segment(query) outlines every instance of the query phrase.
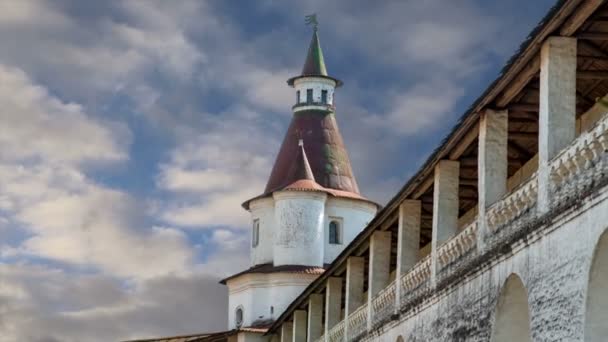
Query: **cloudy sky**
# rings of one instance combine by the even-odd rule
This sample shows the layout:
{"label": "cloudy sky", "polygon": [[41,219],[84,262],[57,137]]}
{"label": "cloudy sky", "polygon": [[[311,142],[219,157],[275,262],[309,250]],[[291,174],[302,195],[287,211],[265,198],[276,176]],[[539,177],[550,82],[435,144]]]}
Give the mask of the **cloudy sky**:
{"label": "cloudy sky", "polygon": [[484,1],[480,0],[368,1],[339,0],[289,1],[171,1],[137,0],[109,1],[51,0],[43,1],[1,0],[0,5],[0,257],[0,334],[6,342],[107,341],[149,336],[194,333],[226,327],[226,289],[216,281],[247,266],[249,218],[239,203],[261,192],[291,115],[294,94],[284,81],[300,71],[311,33],[303,24],[303,15],[318,12],[321,41],[330,74],[346,82],[337,95],[337,117],[363,194],[384,204],[418,167],[463,112],[498,73],[503,64],[552,4],[553,0]]}

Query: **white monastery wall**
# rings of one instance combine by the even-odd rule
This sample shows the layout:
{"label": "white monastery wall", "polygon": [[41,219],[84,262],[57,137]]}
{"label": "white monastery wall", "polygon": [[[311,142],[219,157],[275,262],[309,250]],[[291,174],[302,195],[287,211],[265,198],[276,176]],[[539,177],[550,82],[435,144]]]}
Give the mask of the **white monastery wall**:
{"label": "white monastery wall", "polygon": [[275,201],[275,218],[277,227],[274,234],[274,265],[296,265],[323,266],[323,248],[324,232],[325,202],[327,197],[326,193],[316,192],[283,191],[273,193]]}
{"label": "white monastery wall", "polygon": [[[512,246],[505,246],[508,250],[497,250],[495,255],[475,274],[465,277],[438,278],[438,288],[448,285],[431,297],[423,300],[414,310],[404,311],[397,320],[391,321],[371,333],[365,340],[395,342],[400,335],[404,341],[490,341],[492,332],[495,327],[497,302],[506,280],[513,275],[521,278],[527,293],[532,341],[582,341],[585,328],[585,311],[589,273],[597,242],[608,227],[608,188],[604,187],[601,191],[579,203],[577,207],[557,216],[547,218],[542,227]],[[526,228],[525,218],[513,224]],[[510,312],[515,315],[525,315],[525,312]],[[509,231],[510,226],[501,228]],[[598,299],[590,298],[592,302]]]}
{"label": "white monastery wall", "polygon": [[265,342],[269,340],[268,337],[261,335],[263,334],[255,333],[243,332],[233,337],[237,337],[233,340],[235,341],[230,340],[231,335],[228,340],[228,342]]}
{"label": "white monastery wall", "polygon": [[[374,204],[349,199],[333,197],[329,197],[326,206],[326,213],[324,227],[324,263],[331,263],[338,255],[362,230],[369,223],[376,213],[376,208]],[[341,244],[329,244],[329,225],[332,220],[337,220],[340,222],[342,238]]]}
{"label": "white monastery wall", "polygon": [[228,281],[229,291],[228,315],[229,319],[229,328],[236,328],[235,315],[236,310],[239,306],[243,308],[243,326],[250,326],[254,322],[258,320],[265,320],[278,317],[286,308],[306,287],[317,275],[284,273],[271,273],[269,274],[251,274],[235,279]]}
{"label": "white monastery wall", "polygon": [[251,266],[267,263],[271,263],[273,260],[273,233],[275,229],[275,224],[274,201],[272,198],[263,198],[250,202],[252,229],[254,220],[259,220],[259,242],[257,246],[251,248],[250,257]]}

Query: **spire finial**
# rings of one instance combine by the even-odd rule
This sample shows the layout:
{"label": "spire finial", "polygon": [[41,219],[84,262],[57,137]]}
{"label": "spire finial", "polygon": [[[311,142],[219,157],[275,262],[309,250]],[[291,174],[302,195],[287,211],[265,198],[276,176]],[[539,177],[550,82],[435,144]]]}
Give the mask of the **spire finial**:
{"label": "spire finial", "polygon": [[313,13],[312,14],[305,16],[305,21],[306,25],[312,25],[315,32],[316,31],[318,30],[318,28],[317,14]]}

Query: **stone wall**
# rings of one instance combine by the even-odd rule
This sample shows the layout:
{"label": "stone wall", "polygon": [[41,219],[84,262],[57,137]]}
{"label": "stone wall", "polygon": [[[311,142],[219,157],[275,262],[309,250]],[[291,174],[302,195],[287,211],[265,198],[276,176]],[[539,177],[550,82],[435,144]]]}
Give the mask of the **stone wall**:
{"label": "stone wall", "polygon": [[608,227],[608,188],[598,185],[592,194],[582,200],[573,197],[569,203],[563,203],[569,209],[557,208],[544,217],[536,218],[532,215],[523,215],[511,226],[503,227],[493,241],[489,241],[490,248],[456,266],[461,268],[460,272],[453,268],[447,273],[450,277],[438,278],[436,291],[429,290],[419,293],[417,298],[409,298],[414,305],[403,306],[399,315],[363,338],[367,340],[396,341],[400,335],[407,341],[490,341],[494,327],[498,298],[508,277],[514,274],[521,278],[527,292],[532,341],[583,341],[585,314],[586,292],[591,264],[597,242],[600,236]]}

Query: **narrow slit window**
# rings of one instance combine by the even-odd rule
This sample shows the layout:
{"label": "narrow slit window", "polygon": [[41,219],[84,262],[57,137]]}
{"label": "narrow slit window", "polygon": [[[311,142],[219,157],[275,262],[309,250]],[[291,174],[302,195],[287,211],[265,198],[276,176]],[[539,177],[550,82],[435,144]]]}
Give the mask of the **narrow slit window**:
{"label": "narrow slit window", "polygon": [[307,103],[312,103],[313,101],[313,89],[307,89]]}
{"label": "narrow slit window", "polygon": [[328,102],[327,103],[328,97],[328,91],[326,90],[322,90],[321,97],[321,101],[323,104],[327,104]]}
{"label": "narrow slit window", "polygon": [[256,247],[259,243],[259,221],[257,218],[255,221],[254,219],[252,234],[252,247]]}
{"label": "narrow slit window", "polygon": [[240,328],[242,326],[243,320],[243,311],[242,307],[238,307],[236,310],[235,315],[235,323],[237,327],[238,328]]}
{"label": "narrow slit window", "polygon": [[336,220],[332,220],[329,225],[329,243],[332,244],[341,244],[341,230],[340,223]]}
{"label": "narrow slit window", "polygon": [[296,104],[299,104],[300,102],[300,91],[298,91],[300,90],[296,91]]}

